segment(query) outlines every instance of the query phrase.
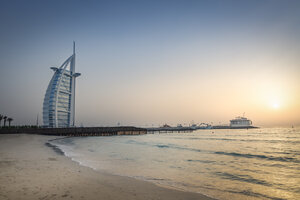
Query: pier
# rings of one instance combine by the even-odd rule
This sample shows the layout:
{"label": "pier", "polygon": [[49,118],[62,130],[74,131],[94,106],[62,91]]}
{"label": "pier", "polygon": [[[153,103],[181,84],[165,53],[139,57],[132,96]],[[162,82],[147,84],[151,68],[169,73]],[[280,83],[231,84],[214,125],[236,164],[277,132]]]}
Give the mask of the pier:
{"label": "pier", "polygon": [[[12,127],[0,128],[0,134],[36,134],[43,135],[64,136],[105,136],[126,135],[140,135],[158,133],[176,133],[192,132],[199,129],[205,129],[207,128],[183,127],[162,127],[142,128],[130,126],[122,126],[118,127],[79,127],[57,128],[52,128],[30,127]],[[235,127],[225,126],[219,125],[221,126],[213,126],[208,129],[244,129],[259,128],[254,126],[242,127]]]}
{"label": "pier", "polygon": [[57,136],[103,136],[126,135],[140,135],[147,134],[147,129],[128,126],[125,126],[121,127],[80,127],[58,128],[20,128],[16,127],[10,128],[1,128],[0,130],[0,134],[20,134],[24,133],[29,134],[50,135]]}

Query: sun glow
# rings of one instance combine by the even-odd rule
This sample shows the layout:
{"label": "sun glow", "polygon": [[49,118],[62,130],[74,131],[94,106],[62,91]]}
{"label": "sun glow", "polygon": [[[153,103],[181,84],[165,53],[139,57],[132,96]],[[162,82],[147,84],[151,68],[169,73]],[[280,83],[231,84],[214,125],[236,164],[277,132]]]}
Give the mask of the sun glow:
{"label": "sun glow", "polygon": [[273,103],[272,107],[275,109],[277,109],[281,106],[277,103]]}

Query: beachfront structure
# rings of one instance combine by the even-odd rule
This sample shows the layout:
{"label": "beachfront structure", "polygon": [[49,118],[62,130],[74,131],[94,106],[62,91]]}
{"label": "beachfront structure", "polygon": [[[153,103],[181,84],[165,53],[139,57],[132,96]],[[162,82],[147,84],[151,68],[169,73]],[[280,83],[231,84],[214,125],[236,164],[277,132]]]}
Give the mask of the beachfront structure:
{"label": "beachfront structure", "polygon": [[244,117],[238,117],[234,118],[236,119],[230,120],[230,127],[233,128],[244,128],[251,127],[252,123],[252,121]]}
{"label": "beachfront structure", "polygon": [[49,83],[44,99],[43,108],[43,123],[45,127],[55,128],[66,127],[71,127],[75,125],[75,81],[76,77],[80,76],[80,73],[75,73],[75,41],[73,44],[73,53],[59,68],[55,67],[50,67],[54,72],[53,76]]}

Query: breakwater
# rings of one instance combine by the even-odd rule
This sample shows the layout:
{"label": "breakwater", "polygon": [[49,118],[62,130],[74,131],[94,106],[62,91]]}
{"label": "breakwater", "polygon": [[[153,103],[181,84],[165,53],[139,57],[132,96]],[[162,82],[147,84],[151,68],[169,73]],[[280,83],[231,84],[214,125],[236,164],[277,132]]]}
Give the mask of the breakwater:
{"label": "breakwater", "polygon": [[181,132],[191,132],[195,130],[191,127],[156,127],[158,128],[152,127],[154,128],[146,128],[146,129],[148,133],[152,133],[156,132],[163,133]]}
{"label": "breakwater", "polygon": [[125,126],[121,127],[80,127],[58,128],[20,128],[16,127],[12,128],[1,128],[0,130],[0,134],[18,134],[22,133],[33,134],[45,135],[62,136],[103,136],[124,135],[140,135],[147,134],[147,130],[143,128],[134,127],[130,126]]}
{"label": "breakwater", "polygon": [[234,127],[227,125],[215,125],[217,126],[212,126],[211,129],[255,129],[260,127],[250,126],[238,127]]}

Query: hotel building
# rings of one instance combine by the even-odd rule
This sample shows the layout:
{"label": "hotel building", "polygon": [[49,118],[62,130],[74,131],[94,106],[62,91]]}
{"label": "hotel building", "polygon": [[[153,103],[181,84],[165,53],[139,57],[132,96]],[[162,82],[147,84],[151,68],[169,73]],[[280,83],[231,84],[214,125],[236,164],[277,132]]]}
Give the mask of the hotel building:
{"label": "hotel building", "polygon": [[76,77],[80,76],[80,73],[75,73],[75,41],[73,44],[73,53],[59,68],[55,67],[50,67],[54,72],[53,76],[49,83],[44,99],[43,108],[43,123],[45,127],[53,128],[70,127],[75,126],[75,83]]}

